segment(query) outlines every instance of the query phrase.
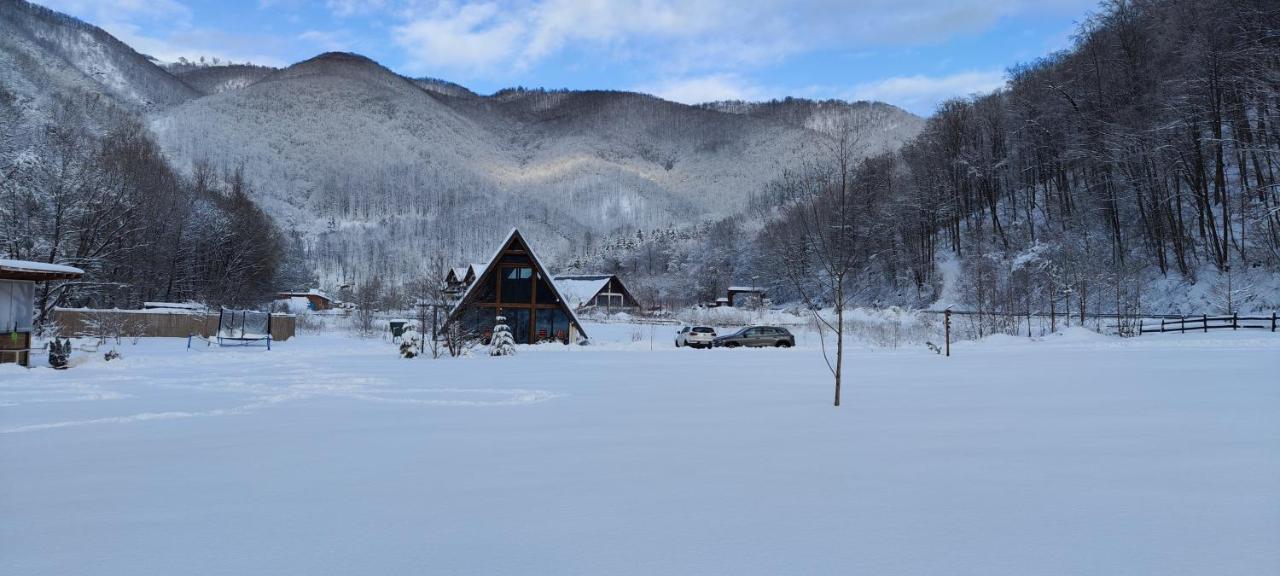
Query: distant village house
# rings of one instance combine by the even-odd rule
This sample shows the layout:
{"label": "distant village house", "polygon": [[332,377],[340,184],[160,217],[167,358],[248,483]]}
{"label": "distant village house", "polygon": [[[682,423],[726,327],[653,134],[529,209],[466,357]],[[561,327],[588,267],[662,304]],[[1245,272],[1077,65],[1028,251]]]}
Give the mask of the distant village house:
{"label": "distant village house", "polygon": [[628,289],[616,275],[601,274],[603,275],[563,275],[555,277],[556,286],[569,305],[576,310],[633,311],[637,311],[642,307]]}

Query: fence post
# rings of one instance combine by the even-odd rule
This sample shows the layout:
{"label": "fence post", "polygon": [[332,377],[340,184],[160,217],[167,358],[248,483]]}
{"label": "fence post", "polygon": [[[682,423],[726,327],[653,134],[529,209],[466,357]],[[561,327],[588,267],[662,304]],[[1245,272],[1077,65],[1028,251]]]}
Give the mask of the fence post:
{"label": "fence post", "polygon": [[1180,333],[1185,334],[1185,316],[1181,316],[1183,317],[1180,317]]}
{"label": "fence post", "polygon": [[1273,312],[1271,320],[1271,331],[1274,332],[1276,331],[1277,323],[1277,316],[1276,312]]}
{"label": "fence post", "polygon": [[1161,325],[1160,332],[1163,333],[1165,332],[1165,319],[1161,318]]}
{"label": "fence post", "polygon": [[1232,326],[1233,330],[1239,329],[1238,328],[1238,313],[1233,313],[1232,318]]}
{"label": "fence post", "polygon": [[1203,329],[1203,333],[1207,333],[1208,329],[1207,318],[1207,314],[1203,314],[1205,315],[1202,315]]}
{"label": "fence post", "polygon": [[951,315],[951,310],[947,309],[944,313],[945,350],[946,348],[945,356],[950,357],[950,337]]}

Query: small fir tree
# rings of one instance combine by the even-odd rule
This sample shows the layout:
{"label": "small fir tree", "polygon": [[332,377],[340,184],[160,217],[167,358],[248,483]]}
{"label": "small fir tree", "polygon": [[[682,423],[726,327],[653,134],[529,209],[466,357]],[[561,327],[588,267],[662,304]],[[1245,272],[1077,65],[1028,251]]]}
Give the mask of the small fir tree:
{"label": "small fir tree", "polygon": [[48,362],[51,367],[55,369],[63,369],[67,368],[71,351],[71,344],[69,340],[55,337],[49,344],[49,353]]}
{"label": "small fir tree", "polygon": [[494,328],[490,345],[490,356],[508,356],[516,354],[515,343],[504,316],[498,316],[496,319],[496,324]]}
{"label": "small fir tree", "polygon": [[408,330],[402,334],[399,349],[400,353],[403,358],[413,358],[419,355],[421,343],[421,336],[416,330]]}

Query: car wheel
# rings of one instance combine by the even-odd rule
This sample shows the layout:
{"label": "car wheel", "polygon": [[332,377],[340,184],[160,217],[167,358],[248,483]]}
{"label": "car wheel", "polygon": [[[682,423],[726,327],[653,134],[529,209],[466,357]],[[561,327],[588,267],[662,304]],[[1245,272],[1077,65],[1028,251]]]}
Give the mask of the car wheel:
{"label": "car wheel", "polygon": [[680,346],[681,348],[681,344],[677,339],[674,343],[675,347],[679,348]]}
{"label": "car wheel", "polygon": [[725,344],[725,347],[730,348],[736,348],[740,346],[740,344],[736,342],[732,342]]}
{"label": "car wheel", "polygon": [[781,348],[787,348],[792,347],[790,343],[786,341],[778,341],[775,346]]}

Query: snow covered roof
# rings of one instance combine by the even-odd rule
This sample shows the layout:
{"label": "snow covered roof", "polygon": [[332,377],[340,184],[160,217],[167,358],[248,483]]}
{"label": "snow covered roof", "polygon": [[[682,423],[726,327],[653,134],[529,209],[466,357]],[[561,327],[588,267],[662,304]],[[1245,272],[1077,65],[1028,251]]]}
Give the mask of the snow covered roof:
{"label": "snow covered roof", "polygon": [[143,309],[170,309],[193,310],[199,310],[204,308],[204,306],[198,303],[190,302],[179,303],[171,302],[143,302]]}
{"label": "snow covered roof", "polygon": [[451,273],[456,281],[462,281],[466,276],[469,267],[455,267],[451,269]]}
{"label": "snow covered roof", "polygon": [[278,293],[279,296],[286,297],[297,297],[314,296],[331,301],[334,300],[328,296],[324,291],[316,288],[312,288],[306,291],[282,291]]}
{"label": "snow covered roof", "polygon": [[557,290],[568,305],[574,308],[579,307],[599,293],[608,283],[612,276],[601,276],[584,278],[578,277],[555,277],[554,282]]}
{"label": "snow covered roof", "polygon": [[764,287],[746,286],[729,286],[727,290],[730,292],[759,292],[763,293],[767,291]]}
{"label": "snow covered roof", "polygon": [[471,264],[476,274],[476,280],[469,285],[454,305],[447,318],[452,319],[469,302],[470,298],[480,285],[480,279],[487,268],[501,257],[502,253],[515,237],[519,237],[524,245],[531,260],[535,266],[544,276],[557,297],[565,304],[564,308],[567,312],[572,323],[576,325],[583,339],[588,337],[581,323],[574,310],[574,306],[570,305],[558,288],[553,277],[546,273],[547,269],[529,244],[525,241],[516,228],[512,228],[503,241],[498,246],[486,264]]}
{"label": "snow covered roof", "polygon": [[0,279],[40,281],[78,278],[84,274],[83,270],[70,266],[41,262],[5,259],[0,259]]}

